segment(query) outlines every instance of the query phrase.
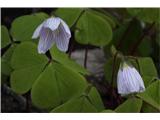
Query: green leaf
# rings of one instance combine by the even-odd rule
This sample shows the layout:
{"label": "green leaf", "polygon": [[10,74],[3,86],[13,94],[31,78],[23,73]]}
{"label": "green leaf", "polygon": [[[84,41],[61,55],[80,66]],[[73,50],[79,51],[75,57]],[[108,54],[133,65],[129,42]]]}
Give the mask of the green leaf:
{"label": "green leaf", "polygon": [[75,23],[79,17],[83,10],[82,8],[60,8],[55,11],[55,15],[61,18],[67,23],[69,27],[72,27]]}
{"label": "green leaf", "polygon": [[135,97],[131,98],[130,98],[125,101],[125,102],[118,106],[115,110],[115,112],[123,113],[132,112],[140,112],[142,104],[142,100],[137,98],[133,98]]}
{"label": "green leaf", "polygon": [[12,57],[12,55],[14,51],[17,46],[17,44],[13,43],[15,44],[11,44],[11,45],[4,54],[3,53],[2,59],[4,59],[9,62],[9,65]]}
{"label": "green leaf", "polygon": [[160,90],[159,92],[160,84],[160,80],[158,80],[156,81],[150,85],[149,85],[145,91],[146,92],[141,93],[140,92],[137,96],[141,98],[141,99],[155,108],[159,111],[160,111]]}
{"label": "green leaf", "polygon": [[160,18],[159,17],[160,13],[160,9],[158,8],[130,8],[126,10],[130,13],[128,14],[131,14],[133,16],[135,16],[139,19],[145,22],[151,23],[154,22],[160,22]]}
{"label": "green leaf", "polygon": [[8,30],[3,24],[1,27],[1,48],[3,48],[10,44],[11,42],[10,37],[8,31]]}
{"label": "green leaf", "polygon": [[86,94],[81,95],[81,96],[70,100],[58,107],[52,110],[51,112],[99,112],[103,110],[104,108],[102,101],[98,92],[95,87],[92,87],[88,90],[90,91]]}
{"label": "green leaf", "polygon": [[75,37],[76,41],[82,44],[89,44],[97,46],[103,46],[108,44],[112,39],[112,30],[110,25],[103,17],[99,16],[93,12],[89,10],[86,10],[80,18],[77,23],[76,28],[77,28],[75,32]]}
{"label": "green leaf", "polygon": [[12,70],[12,69],[9,63],[7,63],[9,62],[4,59],[1,59],[1,73],[8,76],[9,74],[10,76],[10,74]]}
{"label": "green leaf", "polygon": [[60,113],[60,112],[64,113],[68,112],[66,113],[90,113],[97,112],[96,108],[87,100],[88,99],[84,97],[80,97],[78,98],[69,100],[69,101],[60,106],[55,109],[54,109],[50,112],[56,112]]}
{"label": "green leaf", "polygon": [[158,76],[157,73],[156,68],[152,59],[153,58],[148,57],[144,57],[142,58],[138,58],[139,68],[140,66],[140,72],[144,81],[144,83],[146,87],[152,82],[153,78],[157,77]]}
{"label": "green leaf", "polygon": [[92,104],[93,105],[95,106],[98,111],[102,111],[104,108],[104,106],[100,95],[95,87],[92,87],[89,93],[88,92],[88,97],[90,101]]}
{"label": "green leaf", "polygon": [[12,24],[11,30],[11,34],[14,40],[17,41],[24,41],[31,40],[32,38],[32,36],[35,30],[38,26],[39,25],[48,17],[48,15],[44,13],[38,13],[31,15],[27,15],[19,17],[14,20]]}
{"label": "green leaf", "polygon": [[105,14],[106,12],[107,11],[103,12],[105,13],[99,12],[95,10],[90,9],[90,11],[99,16],[105,19],[110,25],[111,26],[113,27],[111,28],[115,28],[116,26],[116,24],[112,18],[112,17]]}
{"label": "green leaf", "polygon": [[89,74],[89,72],[84,68],[73,60],[69,58],[67,54],[63,52],[62,52],[54,45],[50,50],[52,58],[65,66],[77,72],[86,75],[84,74]]}
{"label": "green leaf", "polygon": [[150,56],[150,55],[152,51],[152,45],[151,47],[152,44],[150,39],[146,37],[145,39],[144,37],[144,41],[143,39],[138,48],[138,53],[139,51],[140,56],[145,57],[146,56]]}
{"label": "green leaf", "polygon": [[142,110],[140,110],[144,113],[155,113],[160,111],[156,109],[150,105],[144,102],[143,101]]}
{"label": "green leaf", "polygon": [[44,71],[38,78],[34,84],[31,91],[32,99],[33,103],[41,108],[47,108],[49,109],[54,108],[65,102],[70,99],[74,97],[78,96],[83,92],[87,85],[85,79],[81,75],[66,67],[60,64],[53,62],[54,63],[50,63]]}
{"label": "green leaf", "polygon": [[11,76],[11,88],[16,92],[21,94],[26,93],[30,88],[31,90],[32,85],[44,68],[48,61],[47,57],[44,56],[46,55],[42,55],[38,54],[37,49],[37,45],[31,42],[24,42],[17,46],[14,51],[12,56],[11,63],[12,68],[15,69],[12,73]]}
{"label": "green leaf", "polygon": [[2,73],[8,76],[11,74],[12,70],[11,64],[10,64],[13,52],[17,45],[16,44],[12,44],[9,48],[10,49],[6,49],[8,50],[3,54],[2,59],[2,64],[1,62],[2,66]]}

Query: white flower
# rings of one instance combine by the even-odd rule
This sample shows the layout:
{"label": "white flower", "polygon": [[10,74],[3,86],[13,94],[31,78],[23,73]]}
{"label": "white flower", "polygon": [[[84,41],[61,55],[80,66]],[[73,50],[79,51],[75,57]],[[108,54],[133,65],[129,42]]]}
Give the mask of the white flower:
{"label": "white flower", "polygon": [[132,93],[141,92],[145,91],[145,88],[142,78],[138,72],[133,66],[129,66],[126,62],[122,63],[121,63],[118,73],[117,79],[118,93],[122,95],[122,96]]}
{"label": "white flower", "polygon": [[67,24],[61,19],[57,17],[51,17],[46,20],[41,24],[37,27],[32,37],[34,39],[38,38],[39,36],[40,38],[38,46],[38,52],[41,53],[46,53],[46,51],[50,49],[54,43],[55,43],[58,49],[65,52],[68,50],[69,41],[71,36],[71,33],[69,28]]}

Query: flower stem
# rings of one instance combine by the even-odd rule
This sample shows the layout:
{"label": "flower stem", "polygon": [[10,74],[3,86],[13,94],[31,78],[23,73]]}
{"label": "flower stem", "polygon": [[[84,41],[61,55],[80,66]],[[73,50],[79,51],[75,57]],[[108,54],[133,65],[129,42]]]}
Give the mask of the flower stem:
{"label": "flower stem", "polygon": [[113,86],[114,77],[115,73],[116,60],[118,53],[117,51],[113,58],[113,62],[112,71],[111,84]]}

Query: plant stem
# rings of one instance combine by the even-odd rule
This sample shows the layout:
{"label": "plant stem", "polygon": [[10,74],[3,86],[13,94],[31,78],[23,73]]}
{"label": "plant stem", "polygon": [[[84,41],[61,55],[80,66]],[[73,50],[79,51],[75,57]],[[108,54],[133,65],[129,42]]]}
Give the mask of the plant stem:
{"label": "plant stem", "polygon": [[85,49],[85,54],[84,63],[84,67],[87,68],[87,63],[88,51],[88,44]]}
{"label": "plant stem", "polygon": [[115,73],[115,68],[116,60],[118,53],[117,51],[113,58],[113,62],[112,71],[111,84],[113,86],[114,77]]}
{"label": "plant stem", "polygon": [[155,23],[154,21],[143,33],[136,42],[133,46],[132,48],[131,46],[130,53],[132,55],[134,55],[135,52],[138,47],[143,40],[144,38],[150,31],[153,27]]}

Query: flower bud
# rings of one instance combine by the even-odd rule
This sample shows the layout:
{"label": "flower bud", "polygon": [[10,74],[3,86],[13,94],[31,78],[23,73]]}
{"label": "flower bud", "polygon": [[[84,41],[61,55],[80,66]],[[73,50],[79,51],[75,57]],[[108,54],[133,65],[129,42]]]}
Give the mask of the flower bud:
{"label": "flower bud", "polygon": [[142,78],[139,73],[134,67],[129,65],[125,62],[124,62],[120,64],[120,67],[118,72],[117,79],[118,93],[122,95],[122,96],[127,95],[131,93],[134,93],[141,92],[145,91],[145,88],[144,83],[142,79]]}

